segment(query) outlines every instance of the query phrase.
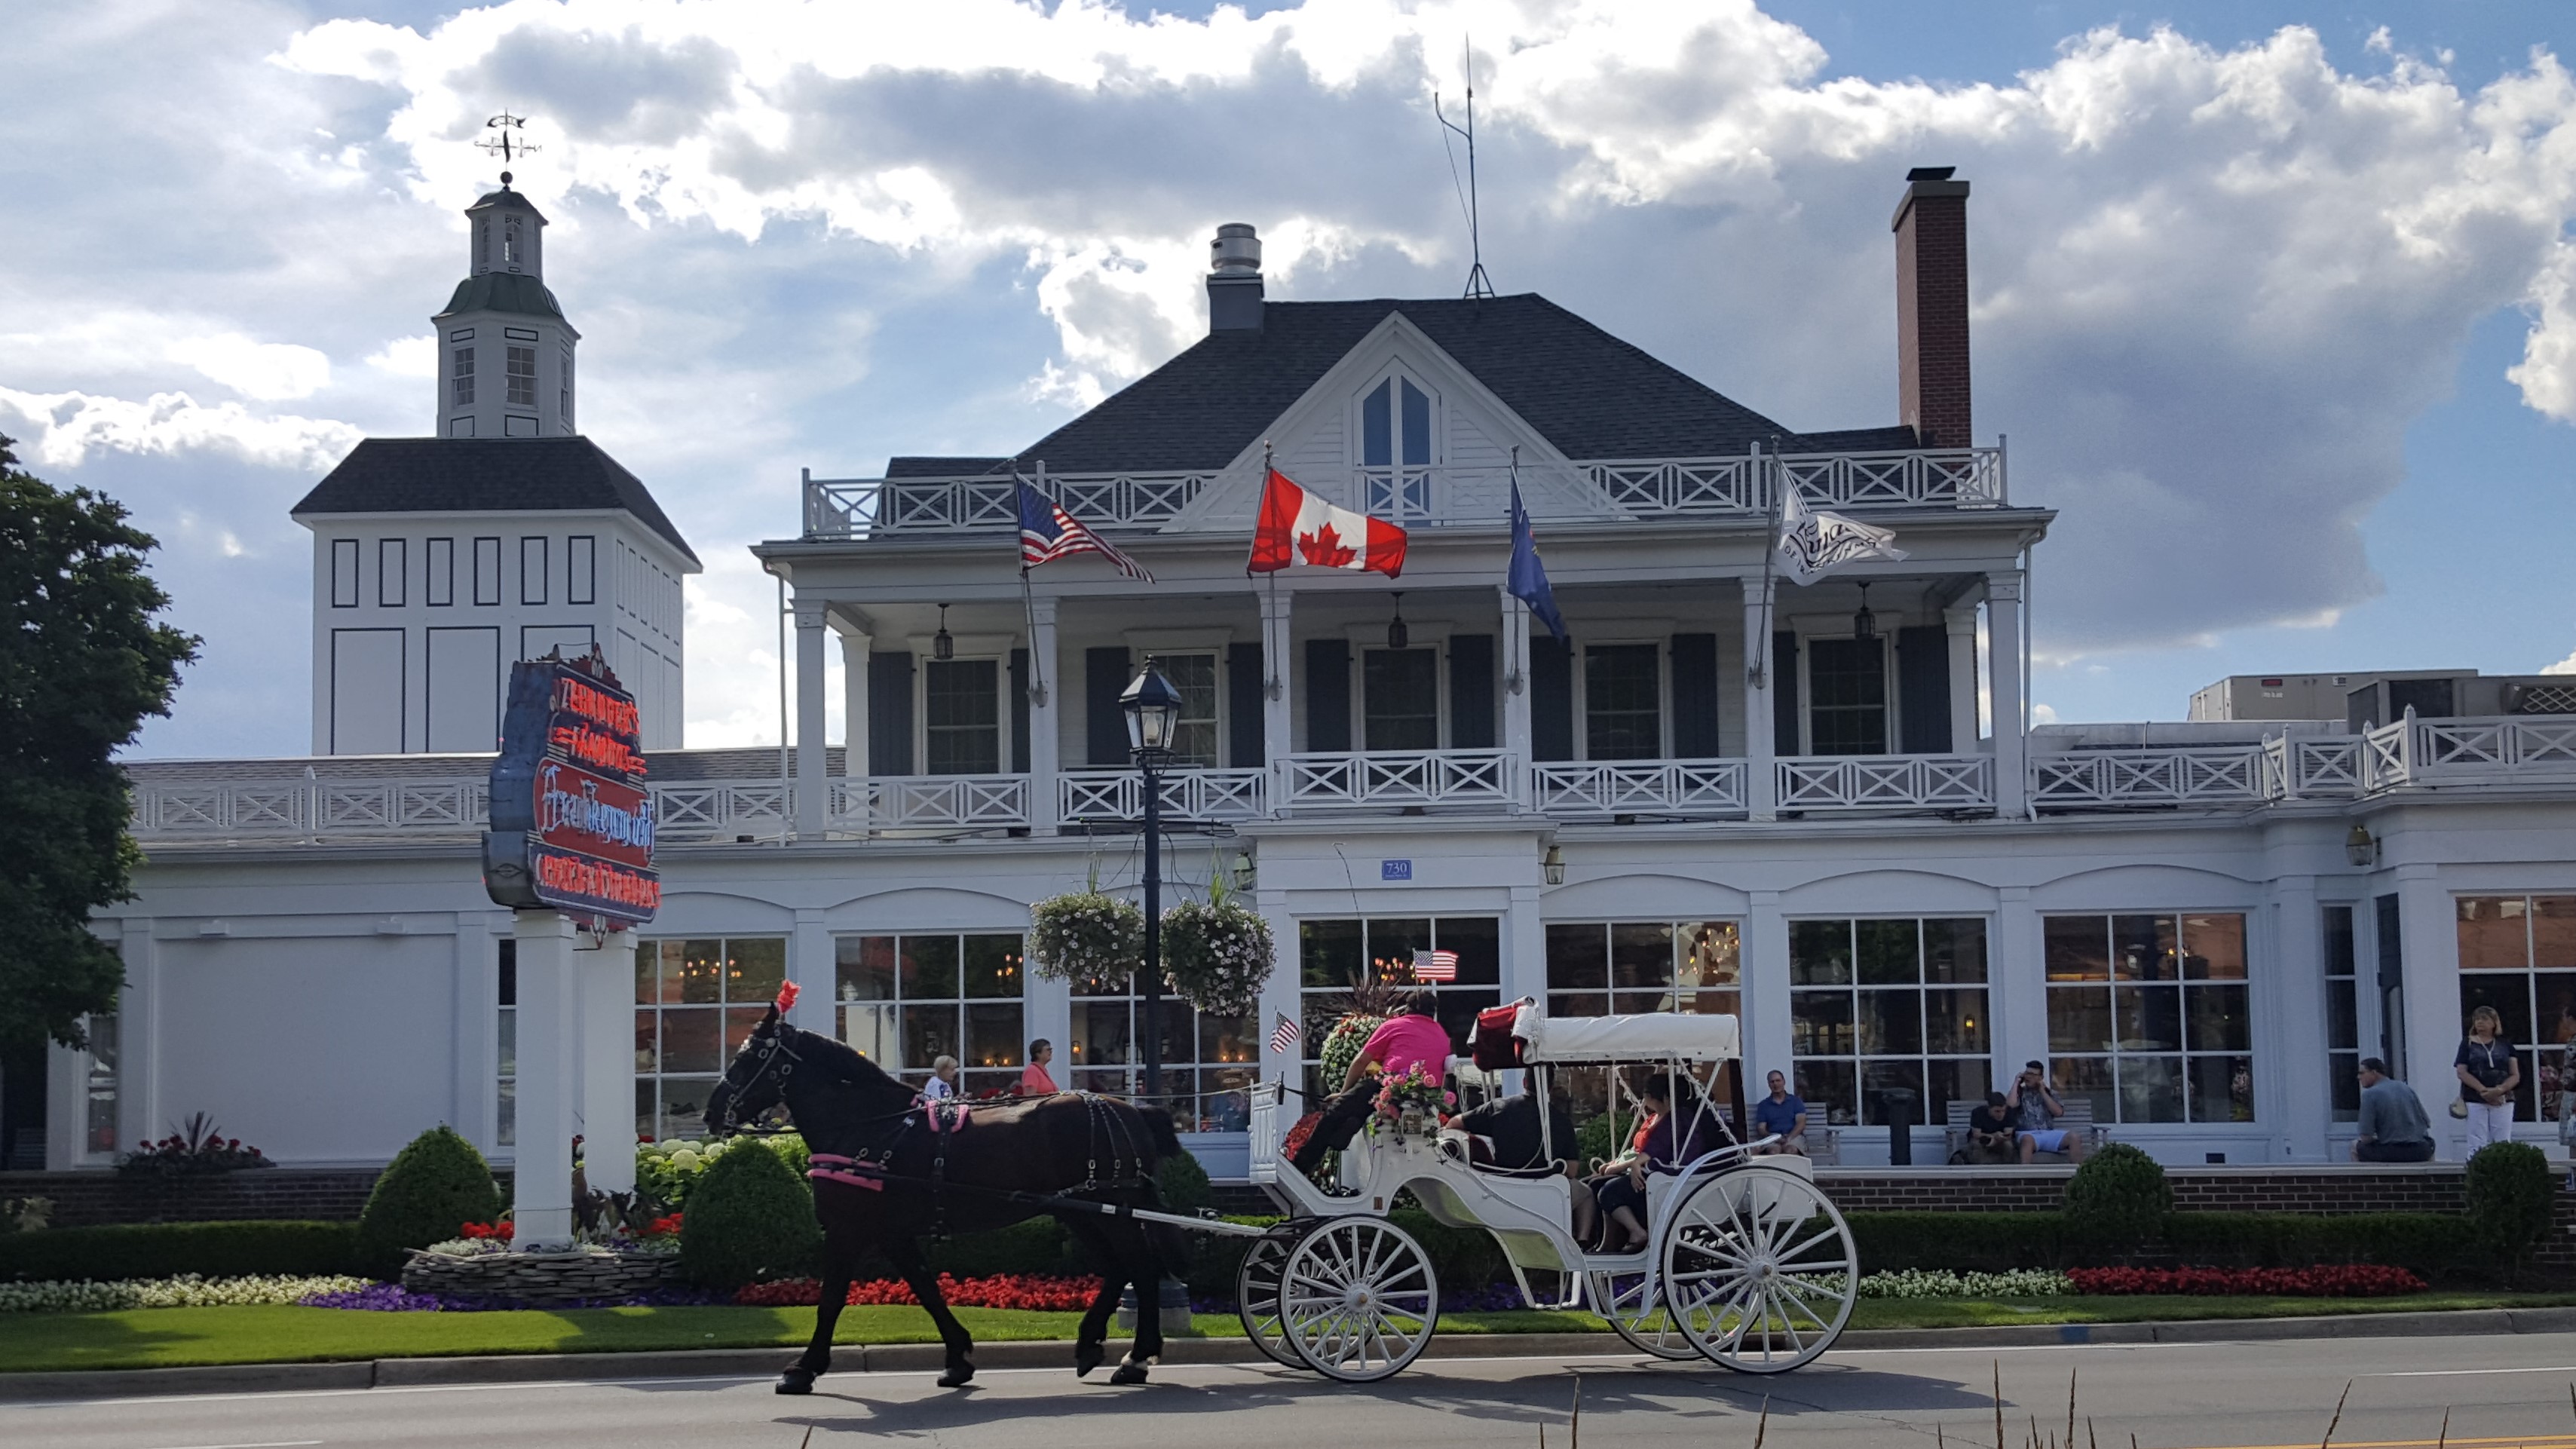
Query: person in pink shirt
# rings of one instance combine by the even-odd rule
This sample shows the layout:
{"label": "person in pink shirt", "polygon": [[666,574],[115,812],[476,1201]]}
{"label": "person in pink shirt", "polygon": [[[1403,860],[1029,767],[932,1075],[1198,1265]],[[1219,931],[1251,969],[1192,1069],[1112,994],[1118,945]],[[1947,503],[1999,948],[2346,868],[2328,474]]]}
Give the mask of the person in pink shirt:
{"label": "person in pink shirt", "polygon": [[1374,1065],[1386,1076],[1401,1076],[1419,1063],[1434,1077],[1444,1076],[1453,1044],[1447,1029],[1436,1019],[1436,994],[1418,990],[1402,1001],[1400,1011],[1376,1028],[1361,1048],[1337,1094],[1323,1107],[1320,1120],[1290,1162],[1300,1172],[1310,1172],[1326,1153],[1345,1147],[1374,1109],[1379,1086],[1369,1069]]}
{"label": "person in pink shirt", "polygon": [[1060,1090],[1046,1068],[1052,1057],[1051,1042],[1042,1038],[1030,1042],[1027,1060],[1018,1086],[1018,1095],[1025,1097],[1052,1096]]}

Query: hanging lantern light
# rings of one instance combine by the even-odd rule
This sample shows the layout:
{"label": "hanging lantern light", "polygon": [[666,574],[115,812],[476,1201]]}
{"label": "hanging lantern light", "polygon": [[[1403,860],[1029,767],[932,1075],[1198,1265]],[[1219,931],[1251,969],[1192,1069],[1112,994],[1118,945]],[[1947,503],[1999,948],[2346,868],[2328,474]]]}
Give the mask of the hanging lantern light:
{"label": "hanging lantern light", "polygon": [[1560,846],[1551,843],[1542,857],[1543,877],[1547,885],[1562,885],[1565,877],[1565,860]]}
{"label": "hanging lantern light", "polygon": [[1868,583],[1864,582],[1859,585],[1861,596],[1860,606],[1853,618],[1853,638],[1858,641],[1872,641],[1879,637],[1876,619],[1867,602]]}
{"label": "hanging lantern light", "polygon": [[934,659],[944,661],[953,659],[955,651],[955,642],[946,625],[946,615],[949,605],[942,603],[939,607],[940,612],[938,629],[933,638],[932,651]]}
{"label": "hanging lantern light", "polygon": [[1407,647],[1409,640],[1409,631],[1400,613],[1401,590],[1393,594],[1396,609],[1387,629],[1386,640],[1387,647],[1392,650],[1400,650]]}

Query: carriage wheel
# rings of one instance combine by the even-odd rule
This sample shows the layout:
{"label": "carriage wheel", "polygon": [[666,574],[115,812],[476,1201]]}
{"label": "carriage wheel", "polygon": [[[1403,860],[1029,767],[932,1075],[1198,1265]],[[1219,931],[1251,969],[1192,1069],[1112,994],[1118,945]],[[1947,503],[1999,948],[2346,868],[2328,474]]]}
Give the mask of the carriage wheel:
{"label": "carriage wheel", "polygon": [[1282,1273],[1293,1241],[1276,1236],[1257,1239],[1243,1261],[1235,1281],[1239,1318],[1251,1342],[1270,1359],[1289,1368],[1305,1369],[1310,1365],[1289,1343],[1281,1319],[1279,1300]]}
{"label": "carriage wheel", "polygon": [[1820,1355],[1840,1333],[1856,1300],[1859,1274],[1854,1243],[1841,1215],[1810,1180],[1788,1170],[1757,1164],[1707,1179],[1674,1208],[1662,1258],[1664,1298],[1683,1337],[1708,1358],[1726,1367],[1752,1373],[1776,1373],[1799,1367]]}
{"label": "carriage wheel", "polygon": [[1653,1273],[1595,1271],[1588,1274],[1587,1297],[1592,1309],[1632,1346],[1645,1353],[1668,1360],[1685,1360],[1700,1357],[1700,1351],[1683,1333],[1657,1290],[1657,1278]]}
{"label": "carriage wheel", "polygon": [[1400,1371],[1420,1354],[1436,1329],[1438,1296],[1435,1274],[1427,1254],[1411,1236],[1389,1222],[1363,1215],[1329,1221],[1294,1244],[1282,1268],[1279,1294],[1280,1322],[1289,1345],[1311,1368],[1345,1382],[1374,1382]]}

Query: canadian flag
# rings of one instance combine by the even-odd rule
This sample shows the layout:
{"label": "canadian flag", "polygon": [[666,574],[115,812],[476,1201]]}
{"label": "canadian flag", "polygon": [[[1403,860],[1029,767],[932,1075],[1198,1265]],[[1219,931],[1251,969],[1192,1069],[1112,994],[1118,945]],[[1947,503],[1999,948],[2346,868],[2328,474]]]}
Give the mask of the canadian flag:
{"label": "canadian flag", "polygon": [[1297,565],[1380,572],[1391,578],[1400,576],[1407,545],[1407,533],[1396,525],[1329,504],[1274,469],[1268,472],[1247,572],[1271,572]]}

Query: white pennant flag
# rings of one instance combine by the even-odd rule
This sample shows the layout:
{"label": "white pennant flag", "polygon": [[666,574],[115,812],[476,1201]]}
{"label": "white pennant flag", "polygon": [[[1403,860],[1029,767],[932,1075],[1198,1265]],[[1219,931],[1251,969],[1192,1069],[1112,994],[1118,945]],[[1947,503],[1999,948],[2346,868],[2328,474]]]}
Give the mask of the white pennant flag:
{"label": "white pennant flag", "polygon": [[1904,560],[1909,554],[1893,546],[1894,532],[1829,512],[1809,512],[1794,484],[1783,480],[1784,498],[1776,551],[1780,570],[1796,584],[1806,585],[1848,564],[1867,559]]}

